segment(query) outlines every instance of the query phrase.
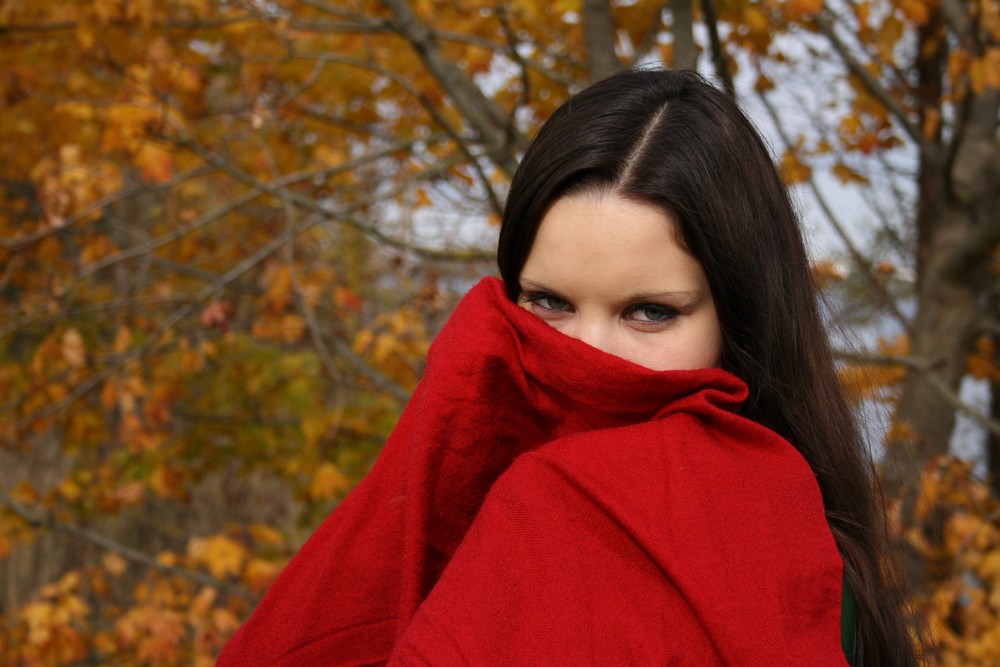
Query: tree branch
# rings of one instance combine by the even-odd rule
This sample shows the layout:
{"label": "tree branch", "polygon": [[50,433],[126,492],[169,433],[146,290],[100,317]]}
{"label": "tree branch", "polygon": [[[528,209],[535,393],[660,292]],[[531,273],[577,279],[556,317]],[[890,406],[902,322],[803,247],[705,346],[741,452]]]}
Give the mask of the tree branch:
{"label": "tree branch", "polygon": [[726,92],[735,99],[735,88],[727,57],[718,30],[714,0],[700,0],[705,16],[705,21],[709,34],[712,59],[717,77],[722,81]]}
{"label": "tree branch", "polygon": [[[229,174],[237,180],[255,189],[280,199],[286,194],[299,207],[330,220],[336,221],[354,228],[386,245],[407,251],[428,259],[455,261],[487,260],[493,257],[492,253],[473,250],[468,251],[440,250],[417,247],[389,236],[379,230],[374,226],[363,222],[352,215],[355,211],[371,206],[371,202],[351,204],[338,209],[318,202],[302,194],[289,190],[284,186],[265,183],[246,172],[232,165],[228,161],[195,142],[189,140],[181,143],[195,152],[203,159]],[[421,178],[425,179],[434,174],[443,174],[455,164],[447,161],[442,161],[412,179]],[[379,200],[384,201],[392,198],[410,188],[412,183],[406,182],[386,192],[378,193]]]}
{"label": "tree branch", "polygon": [[70,231],[73,225],[90,215],[106,207],[143,194],[153,193],[167,190],[187,181],[212,173],[216,169],[207,167],[199,167],[177,175],[166,181],[156,184],[145,183],[112,193],[92,203],[65,219],[62,225],[47,227],[28,235],[9,238],[0,238],[0,247],[16,251],[54,234],[64,233]]}
{"label": "tree branch", "polygon": [[[239,16],[183,20],[152,21],[149,27],[153,29],[159,29],[189,31],[217,28],[258,20],[252,13]],[[0,37],[9,34],[32,34],[75,31],[78,25],[77,21],[62,21],[64,22],[0,25]],[[108,25],[126,26],[133,25],[129,20],[110,20]]]}
{"label": "tree branch", "polygon": [[866,365],[901,366],[918,373],[937,395],[944,402],[955,411],[967,416],[993,435],[1000,437],[1000,422],[963,402],[958,394],[949,387],[947,383],[934,372],[926,361],[910,356],[877,355],[842,351],[834,351],[836,358],[853,364]]}
{"label": "tree branch", "polygon": [[159,562],[156,558],[146,553],[125,545],[92,530],[58,520],[50,512],[40,515],[32,513],[24,505],[5,494],[0,496],[0,502],[29,525],[35,528],[44,528],[63,533],[77,539],[115,553],[132,562],[173,575],[255,602],[260,597],[241,586],[219,580],[207,574]]}
{"label": "tree branch", "polygon": [[476,85],[456,64],[442,57],[432,32],[419,20],[406,0],[380,0],[392,15],[395,28],[415,49],[426,67],[454,102],[456,106],[478,135],[488,155],[511,176],[516,169],[516,162],[511,151],[525,150],[527,141],[516,129],[507,127],[506,116]]}
{"label": "tree branch", "polygon": [[972,23],[967,10],[958,0],[939,0],[942,13],[946,21],[958,38],[960,43],[968,46],[968,42],[975,39],[975,35],[973,34]]}
{"label": "tree branch", "polygon": [[[883,304],[905,330],[909,330],[910,326],[908,321],[899,309],[894,299],[881,281],[876,278],[876,273],[872,264],[854,243],[847,231],[834,214],[811,174],[806,181],[812,193],[828,221],[845,245],[853,261],[859,268],[880,297]],[[758,95],[769,115],[786,149],[792,151],[794,145],[781,123],[777,112],[764,91],[758,91]]]}
{"label": "tree branch", "polygon": [[849,70],[853,74],[859,79],[866,90],[888,110],[918,147],[922,151],[926,149],[926,142],[920,129],[913,121],[897,101],[875,78],[871,73],[849,50],[837,34],[829,19],[821,12],[813,17],[820,31],[828,40]]}

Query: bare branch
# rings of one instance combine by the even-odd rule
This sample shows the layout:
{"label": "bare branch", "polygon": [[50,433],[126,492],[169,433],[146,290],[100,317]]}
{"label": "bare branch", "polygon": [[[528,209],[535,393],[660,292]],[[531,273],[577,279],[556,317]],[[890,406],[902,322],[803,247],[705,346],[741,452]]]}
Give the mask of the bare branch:
{"label": "bare branch", "polygon": [[[258,188],[252,188],[222,205],[200,216],[186,225],[141,244],[103,258],[84,267],[78,275],[79,280],[96,272],[123,261],[145,255],[181,239],[198,230],[220,219],[268,192]],[[273,180],[273,188],[281,188],[300,182],[318,178],[327,179],[337,174],[347,172],[410,148],[416,140],[407,140],[374,152],[366,154],[327,168],[305,172],[295,172]],[[214,166],[209,170],[216,171],[219,167]]]}
{"label": "bare branch", "polygon": [[[301,194],[287,189],[283,186],[264,183],[250,174],[231,165],[223,158],[192,141],[186,141],[182,144],[191,149],[204,159],[250,187],[280,199],[286,191],[289,198],[298,206],[319,216],[345,224],[364,233],[386,245],[408,251],[425,258],[454,261],[464,261],[481,260],[492,258],[492,253],[475,250],[464,251],[448,250],[440,250],[418,247],[388,236],[372,225],[363,222],[351,214],[356,211],[370,206],[370,202],[348,205],[338,209],[323,204]],[[441,161],[418,176],[414,176],[412,180],[429,178],[435,174],[444,174],[455,164],[448,161]],[[389,199],[410,188],[410,183],[404,183],[389,191],[379,193],[379,198],[383,200]]]}
{"label": "bare branch", "polygon": [[510,175],[516,170],[516,163],[511,151],[526,149],[526,140],[516,129],[507,127],[506,116],[476,85],[456,64],[442,57],[432,32],[419,20],[406,0],[381,0],[382,4],[392,13],[395,28],[415,49],[428,69],[454,102],[456,106],[477,133],[488,155]]}
{"label": "bare branch", "polygon": [[[811,174],[806,180],[807,184],[829,223],[834,229],[845,245],[853,261],[858,267],[879,296],[884,305],[905,330],[909,330],[909,322],[899,309],[894,299],[885,286],[877,277],[871,262],[854,243],[846,229],[834,214]],[[764,91],[758,91],[758,95],[769,115],[786,149],[793,150],[794,144],[786,132],[777,112]]]}
{"label": "bare branch", "polygon": [[[224,27],[258,20],[253,14],[235,16],[181,20],[152,21],[148,27],[158,29],[189,31]],[[73,21],[64,22],[0,25],[0,37],[10,34],[39,34],[76,31],[79,22]],[[109,25],[129,26],[127,21],[111,19]]]}
{"label": "bare branch", "polygon": [[[445,30],[435,29],[433,34],[440,41],[476,46],[499,53],[505,53],[505,45],[472,35],[457,33]],[[522,63],[526,68],[536,72],[556,83],[567,88],[577,83],[577,82],[555,71],[532,58],[527,58],[518,54],[517,60]],[[508,48],[514,32],[509,24],[508,13],[502,6],[496,11],[508,37]],[[507,54],[513,56],[507,50]]]}
{"label": "bare branch", "polygon": [[94,213],[99,211],[106,207],[140,195],[153,193],[167,190],[187,181],[212,173],[216,169],[207,167],[199,167],[177,175],[166,181],[156,184],[144,183],[115,192],[92,203],[65,219],[60,226],[47,227],[32,234],[10,238],[0,238],[0,247],[15,251],[55,234],[65,233],[72,230],[72,226]]}
{"label": "bare branch", "polygon": [[705,15],[705,21],[709,34],[712,57],[716,75],[723,83],[725,89],[731,97],[735,97],[735,87],[724,47],[719,35],[714,0],[701,0],[702,7]]}
{"label": "bare branch", "polygon": [[940,7],[945,20],[955,33],[961,43],[965,44],[969,41],[975,39],[973,32],[972,25],[967,8],[963,6],[958,0],[940,0]]}
{"label": "bare branch", "polygon": [[854,364],[867,365],[902,366],[909,370],[919,373],[921,377],[942,401],[955,411],[967,416],[993,435],[1000,437],[1000,422],[983,413],[962,401],[959,395],[949,387],[947,383],[934,372],[926,361],[910,356],[900,356],[868,354],[843,351],[835,351],[835,358]]}
{"label": "bare branch", "polygon": [[204,585],[255,602],[259,597],[244,587],[220,580],[204,573],[162,563],[153,556],[123,544],[92,530],[58,520],[50,513],[36,514],[14,499],[5,494],[0,496],[0,502],[7,506],[11,511],[32,527],[48,529],[65,534],[119,555],[132,562]]}
{"label": "bare branch", "polygon": [[[294,231],[296,224],[296,210],[286,191],[282,192],[282,200],[285,210],[287,229],[287,241],[285,245],[286,261],[297,307],[305,320],[316,352],[337,393],[337,399],[332,422],[333,426],[331,437],[335,434],[342,420],[345,401],[345,395],[343,378],[336,366],[325,342],[314,312],[306,297],[300,281],[295,263],[294,244]],[[265,143],[261,142],[263,153],[267,158],[272,174],[272,179],[278,178],[279,172],[272,154]]]}
{"label": "bare branch", "polygon": [[868,92],[883,105],[900,124],[906,133],[922,151],[926,149],[926,142],[921,131],[898,102],[875,78],[871,73],[850,51],[837,34],[832,24],[824,13],[816,14],[814,19],[821,33],[825,35],[851,73],[857,77]]}
{"label": "bare branch", "polygon": [[[148,336],[142,346],[120,356],[116,362],[83,380],[64,396],[56,401],[23,418],[15,424],[15,432],[23,431],[36,421],[60,412],[86,395],[133,360],[141,359],[150,354],[161,338],[179,322],[193,312],[195,308],[281,248],[286,241],[284,234],[245,258],[211,284],[199,291],[191,301],[181,306],[161,322],[157,329]],[[325,220],[322,216],[315,216],[294,230],[295,235],[304,232]]]}

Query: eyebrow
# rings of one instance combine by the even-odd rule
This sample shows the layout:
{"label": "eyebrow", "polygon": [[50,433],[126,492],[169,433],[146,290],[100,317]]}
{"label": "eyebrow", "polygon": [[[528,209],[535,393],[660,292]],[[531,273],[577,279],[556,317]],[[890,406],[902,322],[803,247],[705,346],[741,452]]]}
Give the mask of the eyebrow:
{"label": "eyebrow", "polygon": [[[667,297],[668,298],[685,298],[694,303],[701,299],[704,294],[704,290],[692,290],[688,291],[639,292],[629,295],[625,300],[631,302]],[[560,292],[540,282],[525,278],[521,278],[519,282],[539,290],[556,294]]]}

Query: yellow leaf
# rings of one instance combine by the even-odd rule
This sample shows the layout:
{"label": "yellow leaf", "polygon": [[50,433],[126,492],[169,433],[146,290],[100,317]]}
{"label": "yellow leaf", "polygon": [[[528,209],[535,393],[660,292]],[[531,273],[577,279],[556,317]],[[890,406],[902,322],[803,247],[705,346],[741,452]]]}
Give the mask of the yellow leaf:
{"label": "yellow leaf", "polygon": [[93,9],[95,14],[103,25],[106,25],[119,16],[122,4],[119,0],[94,0],[93,5]]}
{"label": "yellow leaf", "polygon": [[43,645],[49,642],[52,637],[53,613],[53,606],[45,602],[31,602],[23,608],[20,615],[28,627],[28,643],[37,646]]}
{"label": "yellow leaf", "polygon": [[1000,367],[996,364],[997,355],[995,345],[991,339],[985,336],[981,336],[976,340],[974,351],[969,357],[967,363],[967,372],[975,378],[1000,382]]}
{"label": "yellow leaf", "polygon": [[22,504],[36,504],[39,500],[39,495],[37,490],[27,481],[21,481],[16,484],[14,488],[10,493],[11,498]]}
{"label": "yellow leaf", "polygon": [[307,327],[305,319],[295,313],[290,313],[283,316],[281,322],[281,336],[283,341],[287,343],[292,343],[300,340],[303,336]]}
{"label": "yellow leaf", "polygon": [[824,0],[789,0],[786,4],[786,10],[790,18],[795,19],[801,19],[813,14],[822,11],[824,4]]}
{"label": "yellow leaf", "polygon": [[768,34],[770,28],[770,23],[767,17],[761,8],[755,5],[746,5],[744,9],[743,18],[746,25],[752,33]]}
{"label": "yellow leaf", "polygon": [[197,563],[205,566],[214,577],[221,579],[229,575],[235,575],[240,571],[246,554],[244,547],[234,540],[224,535],[218,535],[206,538],[193,538],[189,541],[188,548],[189,557]]}
{"label": "yellow leaf", "polygon": [[113,345],[113,351],[117,354],[122,354],[130,347],[132,340],[132,332],[127,326],[121,325],[118,329]]}
{"label": "yellow leaf", "polygon": [[199,617],[207,616],[214,605],[218,597],[218,591],[214,588],[205,586],[194,597],[190,604],[189,610],[192,616]]}
{"label": "yellow leaf", "polygon": [[970,83],[974,92],[981,93],[987,88],[1000,89],[1000,47],[989,47],[981,58],[972,60],[969,65]]}
{"label": "yellow leaf", "polygon": [[227,636],[232,634],[239,627],[240,623],[239,619],[231,612],[224,608],[214,608],[211,615],[213,626],[219,631],[223,633]]}
{"label": "yellow leaf", "polygon": [[930,3],[926,0],[899,0],[898,6],[902,14],[913,23],[917,25],[922,25],[926,24],[929,17],[929,7]]}
{"label": "yellow leaf", "polygon": [[800,183],[809,179],[811,175],[811,168],[801,162],[794,152],[790,151],[786,151],[781,161],[780,169],[783,178],[788,185]]}
{"label": "yellow leaf", "polygon": [[356,335],[352,345],[353,351],[358,354],[366,354],[374,341],[375,335],[373,331],[369,329],[364,329]]}
{"label": "yellow leaf", "polygon": [[901,21],[894,16],[888,16],[881,24],[877,33],[875,41],[875,45],[879,55],[882,59],[888,62],[895,62],[895,49],[897,44],[904,34],[904,27]]}
{"label": "yellow leaf", "polygon": [[64,575],[58,582],[56,586],[57,590],[60,594],[67,594],[78,590],[82,583],[82,577],[79,570],[71,570]]}
{"label": "yellow leaf", "polygon": [[127,561],[121,556],[114,552],[107,552],[101,558],[102,564],[107,572],[116,577],[121,576],[127,568]]}
{"label": "yellow leaf", "polygon": [[142,176],[149,182],[160,183],[167,181],[171,177],[173,169],[171,152],[153,143],[146,142],[140,147],[135,156],[135,164],[141,168]]}
{"label": "yellow leaf", "polygon": [[243,575],[243,580],[254,593],[261,594],[271,584],[283,568],[279,565],[270,561],[254,558],[248,564]]}
{"label": "yellow leaf", "polygon": [[364,301],[357,293],[343,286],[338,286],[334,291],[334,301],[338,308],[345,310],[349,310],[358,313],[363,312],[364,306]]}
{"label": "yellow leaf", "polygon": [[257,523],[249,525],[247,529],[254,541],[261,545],[278,546],[284,544],[284,537],[280,532],[271,527],[264,524]]}
{"label": "yellow leaf", "polygon": [[909,424],[905,422],[893,422],[886,434],[886,443],[888,444],[905,442],[913,440],[916,435],[914,428]]}
{"label": "yellow leaf", "polygon": [[[167,567],[172,567],[178,565],[178,558],[177,554],[170,551],[163,551],[156,555],[156,562]],[[199,538],[194,538],[192,541]],[[189,550],[190,548],[190,542],[189,544]]]}
{"label": "yellow leaf", "polygon": [[[1000,551],[995,550],[988,553],[983,559],[978,569],[979,574],[986,580],[996,582],[1000,582]],[[997,590],[1000,590],[1000,586],[996,586]]]}
{"label": "yellow leaf", "polygon": [[844,184],[854,182],[865,184],[869,184],[869,179],[848,166],[842,162],[838,162],[832,169],[832,173]]}
{"label": "yellow leaf", "polygon": [[815,281],[821,289],[826,287],[830,282],[841,282],[846,279],[848,275],[848,271],[845,265],[841,262],[827,259],[814,262],[811,266],[811,272]]}
{"label": "yellow leaf", "polygon": [[81,497],[82,491],[79,485],[71,478],[65,478],[57,487],[57,493],[69,502],[75,502]]}
{"label": "yellow leaf", "polygon": [[88,18],[80,18],[77,23],[76,28],[76,38],[78,43],[84,50],[88,50],[92,48],[96,40],[97,28]]}
{"label": "yellow leaf", "polygon": [[86,348],[82,336],[77,329],[72,328],[63,333],[61,344],[61,352],[64,359],[72,368],[82,368],[86,363]]}
{"label": "yellow leaf", "polygon": [[325,500],[333,498],[334,496],[350,487],[350,482],[337,467],[328,462],[324,462],[319,467],[313,478],[309,491],[309,496],[315,500]]}

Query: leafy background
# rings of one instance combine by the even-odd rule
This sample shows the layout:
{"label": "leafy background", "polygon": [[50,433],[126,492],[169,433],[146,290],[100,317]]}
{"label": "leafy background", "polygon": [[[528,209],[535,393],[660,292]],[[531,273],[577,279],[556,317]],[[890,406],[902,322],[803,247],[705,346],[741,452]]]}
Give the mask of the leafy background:
{"label": "leafy background", "polygon": [[[208,665],[303,540],[368,470],[419,377],[429,342],[462,292],[490,272],[501,205],[518,157],[541,120],[588,82],[637,63],[697,68],[734,93],[765,127],[787,180],[832,244],[820,244],[814,267],[836,331],[842,377],[861,414],[886,416],[872,436],[917,617],[931,638],[928,665],[1000,664],[1000,369],[997,365],[998,312],[1000,9],[997,0],[512,0],[0,0],[0,576],[0,655],[8,665]],[[952,456],[959,420],[978,455],[972,462]],[[985,389],[986,401],[969,401],[971,385]],[[845,192],[865,206],[841,205]]]}

